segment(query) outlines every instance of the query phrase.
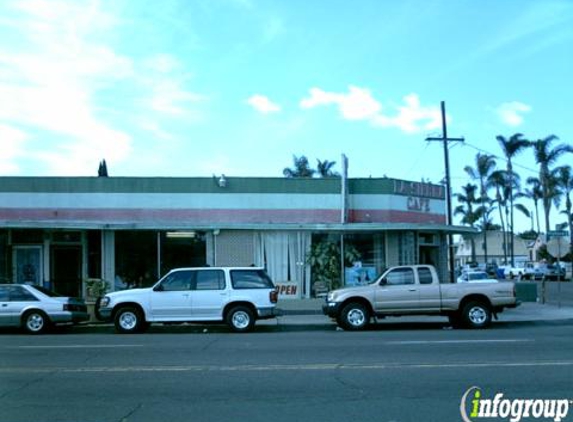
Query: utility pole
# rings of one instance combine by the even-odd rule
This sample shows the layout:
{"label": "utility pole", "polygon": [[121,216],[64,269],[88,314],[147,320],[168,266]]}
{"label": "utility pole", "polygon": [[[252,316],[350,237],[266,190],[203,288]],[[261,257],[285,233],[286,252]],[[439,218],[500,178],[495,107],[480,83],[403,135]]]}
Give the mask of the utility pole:
{"label": "utility pole", "polygon": [[[427,137],[425,141],[439,141],[443,142],[445,169],[446,195],[447,215],[446,225],[452,225],[452,220],[451,185],[449,157],[448,142],[464,142],[464,138],[448,138],[445,107],[445,102],[441,101],[442,133],[442,137]],[[455,282],[454,277],[454,265],[453,236],[450,231],[448,234],[448,252],[449,260],[450,280],[451,284]]]}

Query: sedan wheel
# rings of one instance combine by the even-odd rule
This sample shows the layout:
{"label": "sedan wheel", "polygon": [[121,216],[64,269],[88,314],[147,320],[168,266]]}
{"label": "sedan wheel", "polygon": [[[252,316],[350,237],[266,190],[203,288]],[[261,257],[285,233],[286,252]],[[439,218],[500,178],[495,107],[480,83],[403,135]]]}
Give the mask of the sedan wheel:
{"label": "sedan wheel", "polygon": [[33,334],[38,334],[46,330],[49,322],[47,316],[43,312],[39,311],[30,311],[24,315],[23,320],[23,324],[24,328],[28,333]]}

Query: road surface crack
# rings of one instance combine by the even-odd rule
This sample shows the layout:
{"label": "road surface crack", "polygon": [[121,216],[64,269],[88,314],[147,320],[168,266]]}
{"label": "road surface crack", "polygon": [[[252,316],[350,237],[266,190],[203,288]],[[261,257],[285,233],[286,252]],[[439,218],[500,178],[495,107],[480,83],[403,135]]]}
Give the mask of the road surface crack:
{"label": "road surface crack", "polygon": [[120,418],[118,422],[128,422],[129,418],[140,409],[143,407],[143,403],[140,403],[136,406],[130,411],[127,414]]}
{"label": "road surface crack", "polygon": [[29,381],[25,383],[19,387],[9,391],[1,395],[0,396],[0,400],[2,400],[8,396],[19,391],[21,391],[34,384],[42,381],[52,375],[58,372],[59,371],[53,371],[45,374]]}
{"label": "road surface crack", "polygon": [[[360,385],[353,383],[343,379],[341,375],[335,374],[334,377],[335,381],[339,383],[342,386],[347,389],[349,389],[358,394],[358,396],[362,397],[366,397],[367,395],[367,391],[363,389]],[[339,369],[343,366],[341,365],[337,368]]]}

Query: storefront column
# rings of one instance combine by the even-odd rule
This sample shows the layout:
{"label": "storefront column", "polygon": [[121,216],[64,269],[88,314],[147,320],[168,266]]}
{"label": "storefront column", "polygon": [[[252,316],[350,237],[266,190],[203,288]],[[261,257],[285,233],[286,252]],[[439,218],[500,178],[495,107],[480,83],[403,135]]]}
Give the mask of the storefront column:
{"label": "storefront column", "polygon": [[115,290],[115,232],[110,230],[102,230],[102,239],[101,243],[102,247],[102,279],[106,281],[110,284],[110,290],[113,291]]}
{"label": "storefront column", "polygon": [[[52,289],[55,287],[51,283],[51,277],[50,264],[51,266],[50,257],[50,252],[51,242],[50,237],[45,234],[43,239],[42,256],[43,286],[48,289]],[[15,277],[16,280],[16,274]]]}

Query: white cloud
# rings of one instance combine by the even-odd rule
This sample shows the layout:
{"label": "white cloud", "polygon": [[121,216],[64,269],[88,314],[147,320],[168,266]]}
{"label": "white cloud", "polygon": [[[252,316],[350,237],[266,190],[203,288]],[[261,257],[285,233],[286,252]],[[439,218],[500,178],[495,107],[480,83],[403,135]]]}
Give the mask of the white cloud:
{"label": "white cloud", "polygon": [[28,136],[23,132],[15,128],[6,125],[0,124],[0,139],[2,143],[2,147],[0,149],[0,174],[6,175],[9,174],[17,174],[20,169],[16,163],[16,159],[24,154],[24,144]]}
{"label": "white cloud", "polygon": [[142,63],[143,65],[142,75],[138,76],[137,80],[146,89],[145,96],[138,102],[150,111],[172,117],[184,118],[188,120],[200,116],[200,112],[196,109],[195,104],[207,100],[206,96],[189,91],[184,88],[185,81],[189,79],[191,75],[185,72],[182,63],[173,55],[161,53],[144,59]]}
{"label": "white cloud", "polygon": [[191,114],[197,114],[197,112],[193,112],[190,105],[196,103],[206,100],[205,96],[187,91],[181,87],[181,83],[173,78],[166,78],[164,79],[150,81],[150,86],[152,94],[150,98],[144,100],[144,104],[148,106],[151,110],[172,116],[188,116]]}
{"label": "white cloud", "polygon": [[256,110],[261,113],[266,114],[278,112],[282,109],[278,104],[274,103],[267,97],[259,94],[255,94],[246,100],[246,103],[253,107]]}
{"label": "white cloud", "polygon": [[[31,0],[13,3],[18,12],[18,26],[13,27],[22,45],[4,44],[0,49],[0,65],[4,69],[0,77],[0,98],[12,98],[12,102],[0,101],[0,121],[10,125],[18,125],[22,132],[30,129],[43,139],[35,144],[39,146],[27,157],[42,161],[54,174],[94,174],[97,163],[101,158],[118,163],[126,159],[131,151],[131,139],[129,135],[111,126],[99,116],[95,96],[116,81],[129,77],[132,73],[132,61],[117,54],[105,44],[90,41],[97,34],[113,25],[114,19],[100,11],[98,2],[82,2]],[[31,130],[27,136],[32,139]]]}
{"label": "white cloud", "polygon": [[503,103],[496,108],[495,111],[497,115],[501,122],[511,127],[516,127],[521,125],[524,121],[523,114],[528,113],[532,110],[532,107],[526,104],[516,101],[511,102]]}
{"label": "white cloud", "polygon": [[419,98],[416,94],[410,94],[403,98],[405,105],[398,107],[398,114],[392,117],[386,116],[381,114],[374,117],[372,120],[373,125],[384,127],[395,127],[407,133],[417,133],[423,130],[431,130],[441,127],[441,110],[437,107],[431,106],[429,107],[421,106]]}
{"label": "white cloud", "polygon": [[349,94],[332,93],[326,92],[318,88],[312,88],[310,91],[310,97],[304,99],[300,102],[300,106],[304,109],[313,108],[318,106],[334,104],[338,106],[340,112],[345,119],[352,120],[367,120],[373,118],[381,109],[381,105],[372,96],[369,90],[353,86],[349,86]]}
{"label": "white cloud", "polygon": [[144,61],[144,65],[154,71],[161,73],[170,73],[177,69],[181,67],[180,61],[175,57],[169,54],[159,54],[148,58]]}
{"label": "white cloud", "polygon": [[370,122],[373,126],[384,127],[392,127],[397,128],[407,133],[417,133],[423,130],[429,130],[441,127],[441,114],[438,107],[430,107],[421,105],[418,95],[411,94],[403,98],[404,105],[395,107],[398,114],[390,115],[384,110],[381,103],[374,98],[368,89],[350,86],[348,93],[337,93],[327,92],[317,88],[311,88],[309,97],[303,99],[300,103],[300,108],[307,109],[329,105],[336,105],[343,118],[347,120],[361,120]]}

